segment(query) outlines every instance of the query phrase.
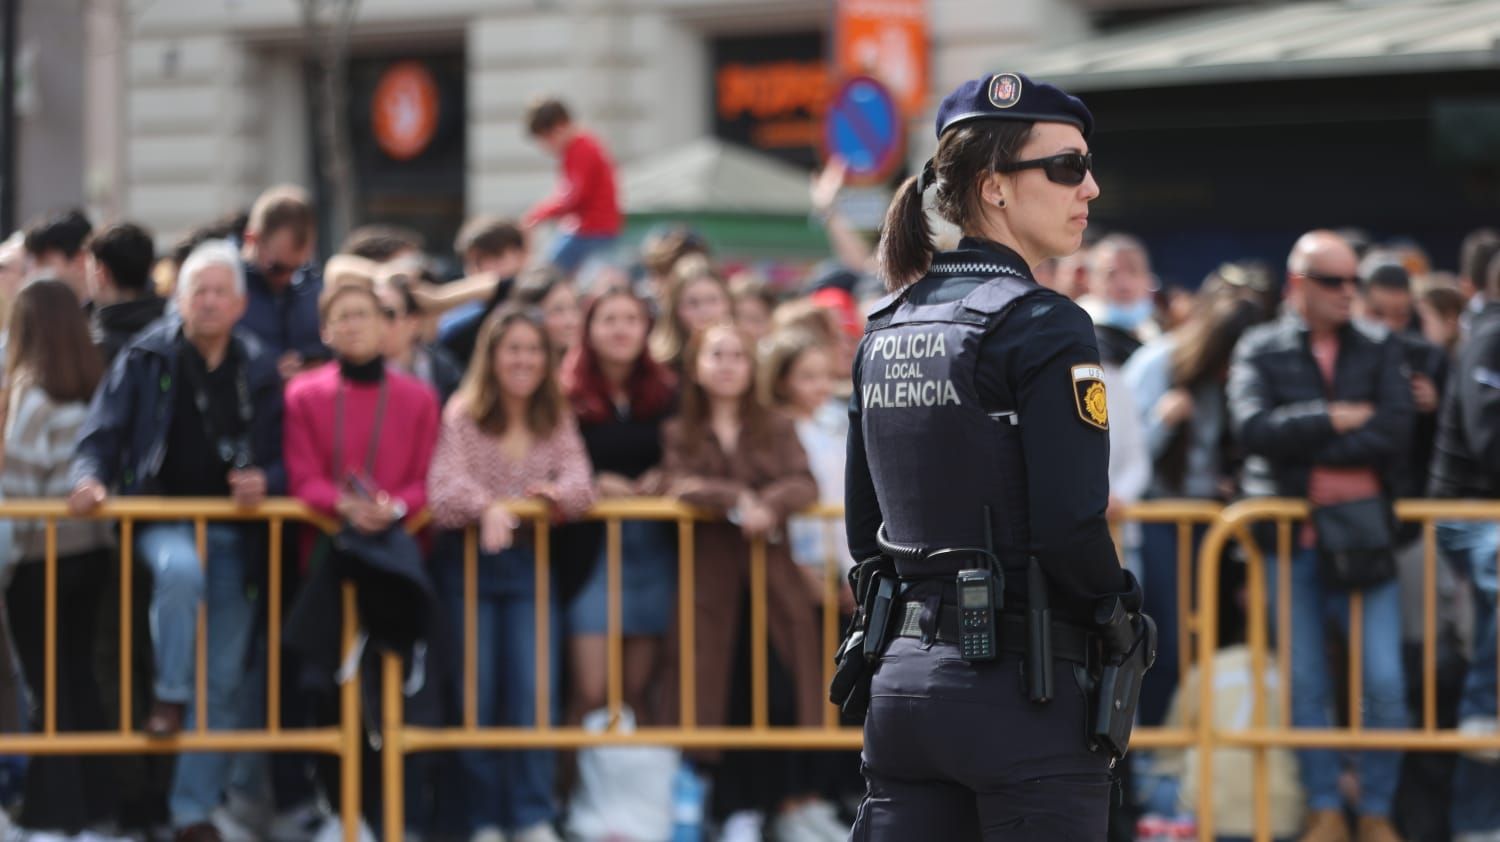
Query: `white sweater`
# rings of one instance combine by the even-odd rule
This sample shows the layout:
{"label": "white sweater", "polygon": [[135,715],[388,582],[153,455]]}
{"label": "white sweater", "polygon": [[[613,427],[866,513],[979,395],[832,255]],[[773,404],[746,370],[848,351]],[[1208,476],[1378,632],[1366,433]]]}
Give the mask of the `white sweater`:
{"label": "white sweater", "polygon": [[[18,390],[12,394],[5,426],[5,461],[0,483],[5,498],[66,498],[70,493],[69,466],[74,454],[77,435],[87,416],[87,405],[81,401],[57,405],[39,386],[17,384]],[[114,542],[112,524],[106,521],[58,520],[57,551],[59,557],[112,546]],[[45,551],[45,528],[42,520],[17,520],[14,524],[14,549],[9,558],[15,560],[34,561],[43,559]]]}

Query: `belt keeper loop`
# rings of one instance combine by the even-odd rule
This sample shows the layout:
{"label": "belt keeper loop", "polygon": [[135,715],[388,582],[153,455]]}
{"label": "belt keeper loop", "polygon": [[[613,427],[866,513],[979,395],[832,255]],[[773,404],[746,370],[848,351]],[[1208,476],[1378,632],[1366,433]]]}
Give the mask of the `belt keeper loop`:
{"label": "belt keeper loop", "polygon": [[928,594],[924,599],[919,624],[921,631],[920,645],[923,650],[930,650],[936,641],[939,623],[939,615],[942,599],[942,593]]}

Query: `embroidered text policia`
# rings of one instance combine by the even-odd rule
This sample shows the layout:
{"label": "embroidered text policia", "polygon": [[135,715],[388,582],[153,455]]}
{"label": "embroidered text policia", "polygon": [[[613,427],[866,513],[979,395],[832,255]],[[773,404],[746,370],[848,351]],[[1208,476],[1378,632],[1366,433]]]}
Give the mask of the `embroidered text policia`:
{"label": "embroidered text policia", "polygon": [[[866,364],[874,369],[872,381],[862,385],[862,405],[864,409],[923,407],[957,405],[961,402],[951,381],[945,377],[926,377],[922,361],[947,357],[946,341],[943,331],[874,336],[870,342]],[[941,365],[945,373],[949,366]]]}

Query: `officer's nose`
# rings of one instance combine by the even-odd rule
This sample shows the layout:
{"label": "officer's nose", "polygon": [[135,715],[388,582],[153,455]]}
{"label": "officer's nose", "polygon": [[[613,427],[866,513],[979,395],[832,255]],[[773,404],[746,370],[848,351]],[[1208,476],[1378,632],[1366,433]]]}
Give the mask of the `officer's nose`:
{"label": "officer's nose", "polygon": [[1100,195],[1101,190],[1092,170],[1086,172],[1085,180],[1082,185],[1083,193],[1083,197],[1085,201],[1092,201]]}

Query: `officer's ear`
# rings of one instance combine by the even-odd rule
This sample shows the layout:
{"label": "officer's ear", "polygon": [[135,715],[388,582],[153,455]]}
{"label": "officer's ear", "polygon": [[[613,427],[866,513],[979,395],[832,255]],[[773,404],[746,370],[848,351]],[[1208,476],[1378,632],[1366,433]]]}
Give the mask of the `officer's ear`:
{"label": "officer's ear", "polygon": [[993,171],[980,176],[980,197],[983,205],[989,208],[1004,208],[1008,200],[1009,180],[1008,175]]}

